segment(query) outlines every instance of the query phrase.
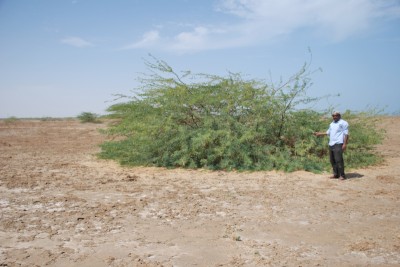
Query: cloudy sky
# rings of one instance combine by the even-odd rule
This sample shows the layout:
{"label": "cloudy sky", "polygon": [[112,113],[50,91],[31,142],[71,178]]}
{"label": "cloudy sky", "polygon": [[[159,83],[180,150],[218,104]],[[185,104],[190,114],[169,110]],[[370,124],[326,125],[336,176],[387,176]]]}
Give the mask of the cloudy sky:
{"label": "cloudy sky", "polygon": [[400,114],[400,0],[163,0],[30,0],[0,0],[0,118],[15,117],[72,117],[86,111],[104,115],[107,107],[114,103],[114,94],[128,94],[139,86],[137,80],[139,73],[146,72],[144,61],[149,53],[166,62],[178,72],[188,70],[198,73],[225,75],[229,72],[241,73],[246,77],[276,83],[289,77],[310,59],[309,48],[312,53],[312,69],[322,68],[323,72],[315,72],[312,77],[313,84],[309,91],[309,96],[340,95],[321,100],[314,108],[322,110],[329,107],[341,110],[361,111],[371,108],[383,109],[387,113]]}

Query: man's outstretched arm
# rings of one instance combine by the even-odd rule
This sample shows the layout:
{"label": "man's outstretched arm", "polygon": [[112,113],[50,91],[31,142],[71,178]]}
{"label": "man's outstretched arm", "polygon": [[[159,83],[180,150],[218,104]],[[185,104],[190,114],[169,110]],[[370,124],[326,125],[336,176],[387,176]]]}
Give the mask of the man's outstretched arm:
{"label": "man's outstretched arm", "polygon": [[325,132],[314,132],[313,135],[318,137],[321,136],[325,136],[328,134]]}

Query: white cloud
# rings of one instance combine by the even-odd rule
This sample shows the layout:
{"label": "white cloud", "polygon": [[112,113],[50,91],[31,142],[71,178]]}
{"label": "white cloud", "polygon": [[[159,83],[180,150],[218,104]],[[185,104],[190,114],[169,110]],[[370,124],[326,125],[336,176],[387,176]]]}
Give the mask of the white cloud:
{"label": "white cloud", "polygon": [[170,49],[171,48],[178,50],[196,50],[196,48],[200,48],[206,46],[208,42],[208,37],[210,34],[210,30],[204,27],[196,27],[193,31],[189,32],[182,32],[175,36],[173,44],[170,45]]}
{"label": "white cloud", "polygon": [[143,48],[148,47],[152,45],[157,44],[157,42],[160,39],[159,32],[154,30],[155,31],[150,31],[145,33],[142,37],[142,39],[134,43],[123,47],[122,49],[128,49]]}
{"label": "white cloud", "polygon": [[161,36],[159,31],[146,32],[140,41],[125,47],[127,49],[153,47],[181,52],[186,52],[261,44],[303,29],[331,41],[338,42],[359,34],[367,33],[372,27],[376,19],[400,19],[400,0],[348,0],[344,1],[332,0],[219,0],[216,11],[232,16],[233,22],[220,21],[211,23],[206,21],[203,25],[195,25],[191,29],[179,32],[172,36]]}
{"label": "white cloud", "polygon": [[371,0],[348,0],[344,1],[330,0],[220,0],[219,11],[231,14],[242,20],[236,24],[237,30],[245,28],[247,33],[253,37],[257,31],[259,36],[272,37],[281,34],[290,33],[302,28],[307,28],[316,32],[324,33],[325,37],[335,41],[339,41],[368,30],[375,19],[385,17],[395,17],[399,18],[400,14],[399,10],[400,4],[398,0],[387,0],[383,1]]}
{"label": "white cloud", "polygon": [[69,45],[76,47],[82,48],[83,47],[89,47],[94,45],[92,43],[85,40],[79,37],[68,37],[61,40],[61,43]]}

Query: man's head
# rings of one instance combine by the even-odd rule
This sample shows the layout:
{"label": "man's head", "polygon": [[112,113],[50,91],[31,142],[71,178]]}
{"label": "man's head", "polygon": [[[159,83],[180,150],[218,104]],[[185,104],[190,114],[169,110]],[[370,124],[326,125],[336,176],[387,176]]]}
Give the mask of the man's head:
{"label": "man's head", "polygon": [[335,122],[337,122],[339,119],[340,121],[341,115],[339,111],[335,111],[332,113],[332,117]]}

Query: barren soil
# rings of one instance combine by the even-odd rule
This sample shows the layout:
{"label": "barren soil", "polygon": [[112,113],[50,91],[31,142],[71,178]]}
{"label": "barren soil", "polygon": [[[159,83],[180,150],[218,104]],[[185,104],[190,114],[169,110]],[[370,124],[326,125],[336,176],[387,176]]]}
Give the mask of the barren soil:
{"label": "barren soil", "polygon": [[387,138],[378,148],[386,159],[384,164],[363,169],[347,170],[349,179],[345,181],[327,179],[330,174],[266,172],[233,172],[152,168],[125,168],[114,162],[97,159],[95,155],[104,137],[97,130],[106,124],[83,124],[75,120],[47,121],[32,120],[9,122],[0,120],[0,266],[381,266],[400,266],[400,117],[387,117],[381,123],[387,130]]}

